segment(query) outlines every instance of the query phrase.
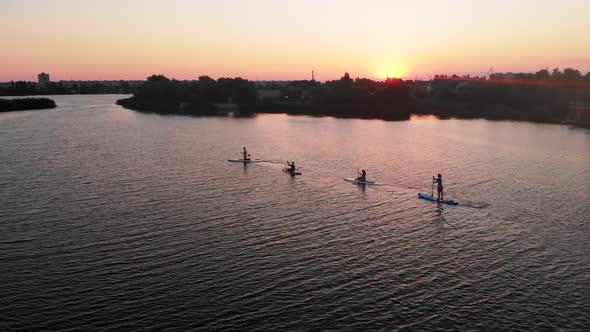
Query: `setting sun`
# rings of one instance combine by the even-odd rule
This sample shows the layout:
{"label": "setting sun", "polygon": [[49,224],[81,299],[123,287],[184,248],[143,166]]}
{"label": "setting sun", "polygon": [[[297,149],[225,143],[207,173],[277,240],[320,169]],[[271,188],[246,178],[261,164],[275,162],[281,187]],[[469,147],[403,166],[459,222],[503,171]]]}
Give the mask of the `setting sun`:
{"label": "setting sun", "polygon": [[409,67],[405,64],[401,62],[401,59],[396,61],[383,61],[381,65],[378,65],[369,69],[370,74],[373,78],[378,80],[400,78],[398,79],[403,79],[410,71]]}

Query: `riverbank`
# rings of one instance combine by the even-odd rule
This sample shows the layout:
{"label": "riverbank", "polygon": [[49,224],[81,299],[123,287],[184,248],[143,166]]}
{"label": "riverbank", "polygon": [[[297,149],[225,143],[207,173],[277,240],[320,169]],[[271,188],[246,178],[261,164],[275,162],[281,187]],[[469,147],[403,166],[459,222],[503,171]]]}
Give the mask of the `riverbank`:
{"label": "riverbank", "polygon": [[389,79],[380,82],[361,78],[352,79],[346,72],[340,80],[321,82],[313,81],[293,81],[282,85],[277,83],[257,83],[240,78],[223,78],[216,80],[202,75],[198,81],[183,82],[169,79],[162,75],[151,75],[132,97],[118,100],[117,104],[133,110],[163,114],[233,116],[248,116],[259,113],[281,113],[297,115],[322,116],[349,118],[394,120],[407,120],[413,115],[434,115],[444,119],[449,118],[526,121],[540,123],[561,123],[572,118],[571,100],[585,101],[590,97],[585,94],[586,83],[580,82],[564,88],[559,81],[529,80],[527,85],[517,81],[500,81],[496,80],[437,78],[427,83],[418,81],[404,81],[400,79]]}
{"label": "riverbank", "polygon": [[408,120],[412,114],[409,106],[392,108],[387,105],[374,103],[354,104],[325,104],[319,105],[309,102],[294,103],[284,102],[260,102],[255,104],[243,105],[228,103],[214,103],[210,104],[202,103],[196,105],[189,102],[178,104],[163,102],[152,102],[139,100],[135,96],[117,100],[116,104],[128,109],[147,113],[189,115],[199,116],[203,115],[216,116],[251,116],[257,114],[287,114],[291,115],[326,116],[341,118],[378,119],[389,121],[395,121]]}
{"label": "riverbank", "polygon": [[436,103],[425,101],[412,101],[394,107],[386,104],[371,103],[353,104],[315,104],[309,101],[305,102],[261,102],[244,107],[237,104],[229,104],[234,107],[221,107],[217,104],[208,104],[195,105],[188,103],[177,104],[161,102],[142,101],[135,97],[131,97],[117,100],[117,104],[129,109],[141,112],[164,114],[190,115],[197,116],[205,115],[214,116],[250,116],[256,114],[286,114],[290,115],[327,116],[339,118],[376,119],[391,121],[399,121],[408,120],[413,115],[433,115],[441,119],[474,119],[523,121],[539,123],[564,123],[563,118],[558,114],[567,114],[567,108],[555,108],[545,107],[523,112],[517,108],[504,105],[473,105],[466,103]]}
{"label": "riverbank", "polygon": [[0,112],[21,111],[25,110],[48,109],[56,107],[56,103],[51,99],[47,98],[23,98],[19,99],[0,99]]}

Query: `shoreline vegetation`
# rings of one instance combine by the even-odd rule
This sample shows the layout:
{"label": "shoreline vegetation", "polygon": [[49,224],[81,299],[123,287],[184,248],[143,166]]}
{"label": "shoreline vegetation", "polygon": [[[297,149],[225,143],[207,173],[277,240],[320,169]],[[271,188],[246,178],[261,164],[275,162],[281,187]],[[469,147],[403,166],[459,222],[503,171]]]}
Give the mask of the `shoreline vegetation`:
{"label": "shoreline vegetation", "polygon": [[296,115],[327,116],[351,118],[395,120],[407,120],[413,115],[434,115],[440,118],[481,118],[493,120],[514,120],[553,123],[559,123],[572,119],[571,103],[590,103],[590,72],[584,76],[577,70],[568,68],[562,72],[557,68],[550,72],[544,69],[533,74],[493,74],[488,77],[480,77],[436,75],[431,81],[406,81],[394,78],[378,81],[362,78],[352,79],[347,72],[338,80],[322,82],[310,80],[283,82],[255,82],[240,78],[222,78],[215,80],[207,76],[201,76],[197,81],[179,81],[160,75],[153,75],[147,78],[147,82],[139,86],[132,97],[118,100],[117,104],[137,111],[164,114],[203,115],[222,116],[226,115],[249,116],[259,113],[280,113]]}
{"label": "shoreline vegetation", "polygon": [[207,76],[201,76],[198,81],[188,83],[169,79],[161,75],[151,75],[132,97],[118,100],[117,104],[133,110],[163,114],[252,116],[257,113],[283,113],[295,115],[328,116],[347,118],[375,118],[389,120],[405,120],[411,117],[410,89],[402,80],[392,79],[382,82],[353,80],[346,74],[342,79],[323,83],[315,81],[293,81],[286,85],[277,85],[272,83],[267,86],[257,87],[255,83],[241,78],[221,78],[216,81]]}
{"label": "shoreline vegetation", "polygon": [[0,112],[20,111],[29,110],[48,109],[57,107],[55,103],[52,99],[46,98],[22,98],[18,99],[0,99]]}
{"label": "shoreline vegetation", "polygon": [[23,81],[13,81],[4,83],[0,83],[0,96],[27,96],[50,95],[65,95],[88,94],[132,94],[135,90],[144,81],[136,81],[120,80],[118,81],[70,81],[48,82],[42,83]]}

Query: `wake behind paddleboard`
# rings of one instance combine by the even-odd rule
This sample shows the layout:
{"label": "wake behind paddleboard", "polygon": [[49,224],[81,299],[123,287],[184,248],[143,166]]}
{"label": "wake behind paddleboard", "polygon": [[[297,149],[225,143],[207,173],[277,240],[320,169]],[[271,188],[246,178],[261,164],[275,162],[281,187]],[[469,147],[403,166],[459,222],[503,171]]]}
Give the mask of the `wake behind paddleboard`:
{"label": "wake behind paddleboard", "polygon": [[249,163],[257,163],[264,162],[264,160],[259,160],[257,159],[253,160],[235,159],[228,159],[228,162],[232,162]]}
{"label": "wake behind paddleboard", "polygon": [[358,181],[357,179],[351,178],[343,178],[343,180],[349,182],[360,185],[375,185],[377,186],[382,185],[384,184],[376,182],[370,181]]}
{"label": "wake behind paddleboard", "polygon": [[452,205],[456,205],[460,204],[456,201],[452,200],[439,200],[435,198],[430,195],[422,193],[418,193],[418,197],[426,200],[433,201],[438,203],[442,203]]}

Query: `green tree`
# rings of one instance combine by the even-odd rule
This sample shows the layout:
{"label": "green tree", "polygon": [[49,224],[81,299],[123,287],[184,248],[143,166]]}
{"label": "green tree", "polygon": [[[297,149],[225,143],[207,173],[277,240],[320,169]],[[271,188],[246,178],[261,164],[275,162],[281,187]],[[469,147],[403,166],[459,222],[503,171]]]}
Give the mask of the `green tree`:
{"label": "green tree", "polygon": [[569,81],[577,81],[582,79],[582,75],[581,74],[578,70],[571,68],[565,68],[562,75],[562,79]]}
{"label": "green tree", "polygon": [[548,70],[547,69],[543,69],[541,70],[536,72],[534,76],[536,80],[545,80],[550,79],[551,76]]}
{"label": "green tree", "polygon": [[203,76],[199,76],[199,84],[204,85],[211,85],[211,86],[215,85],[216,81],[210,77],[206,75],[201,75]]}
{"label": "green tree", "polygon": [[200,93],[204,99],[213,102],[217,102],[222,100],[218,92],[217,86],[217,82],[209,76],[204,75],[199,77],[199,82],[198,84]]}
{"label": "green tree", "polygon": [[154,74],[154,75],[148,77],[147,80],[149,82],[169,82],[170,80],[165,76],[160,74],[158,75]]}

